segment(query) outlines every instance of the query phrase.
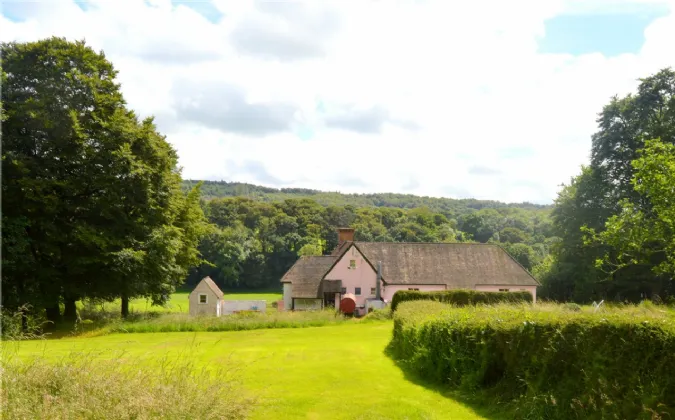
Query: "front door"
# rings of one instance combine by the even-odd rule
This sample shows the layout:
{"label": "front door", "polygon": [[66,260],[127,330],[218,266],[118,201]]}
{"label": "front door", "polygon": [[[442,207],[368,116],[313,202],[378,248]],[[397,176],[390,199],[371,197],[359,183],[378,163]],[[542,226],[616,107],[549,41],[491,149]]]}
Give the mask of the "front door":
{"label": "front door", "polygon": [[332,292],[325,292],[324,295],[324,302],[323,307],[326,308],[330,307],[333,308],[335,307],[335,297],[336,293]]}

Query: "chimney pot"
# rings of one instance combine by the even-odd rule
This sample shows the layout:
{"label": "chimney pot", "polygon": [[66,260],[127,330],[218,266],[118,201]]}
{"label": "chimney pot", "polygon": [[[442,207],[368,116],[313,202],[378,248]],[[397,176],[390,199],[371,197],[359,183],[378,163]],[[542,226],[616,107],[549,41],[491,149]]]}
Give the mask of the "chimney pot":
{"label": "chimney pot", "polygon": [[338,243],[342,243],[346,241],[354,241],[354,235],[355,229],[351,228],[338,228]]}

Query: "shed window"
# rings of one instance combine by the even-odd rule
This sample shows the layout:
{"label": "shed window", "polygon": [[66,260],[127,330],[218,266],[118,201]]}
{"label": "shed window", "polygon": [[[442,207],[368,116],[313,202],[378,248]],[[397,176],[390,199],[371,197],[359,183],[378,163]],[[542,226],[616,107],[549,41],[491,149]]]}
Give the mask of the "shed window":
{"label": "shed window", "polygon": [[361,295],[361,289],[360,287],[356,287],[355,290],[355,295],[357,295],[357,296]]}
{"label": "shed window", "polygon": [[352,260],[354,259],[350,260],[350,267],[351,269],[355,269],[356,267],[356,260]]}
{"label": "shed window", "polygon": [[199,294],[199,303],[202,304],[206,304],[207,302],[207,295],[205,294]]}
{"label": "shed window", "polygon": [[499,289],[500,292],[509,292],[510,289]]}
{"label": "shed window", "polygon": [[376,293],[376,288],[374,287],[372,287],[370,293],[371,295],[375,295]]}

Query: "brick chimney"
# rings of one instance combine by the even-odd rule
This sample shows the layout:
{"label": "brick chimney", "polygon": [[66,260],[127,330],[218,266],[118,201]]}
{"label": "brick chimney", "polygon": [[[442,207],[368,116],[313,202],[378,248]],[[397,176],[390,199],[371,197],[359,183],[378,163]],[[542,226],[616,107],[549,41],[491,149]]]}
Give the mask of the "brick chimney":
{"label": "brick chimney", "polygon": [[354,241],[354,235],[355,229],[351,228],[338,228],[338,244],[340,244],[346,241]]}

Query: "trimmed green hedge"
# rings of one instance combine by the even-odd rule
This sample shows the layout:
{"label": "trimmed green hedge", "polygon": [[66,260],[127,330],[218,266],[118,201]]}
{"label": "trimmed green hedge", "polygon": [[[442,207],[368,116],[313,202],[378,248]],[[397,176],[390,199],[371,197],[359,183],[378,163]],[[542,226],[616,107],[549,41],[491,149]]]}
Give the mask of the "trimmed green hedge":
{"label": "trimmed green hedge", "polygon": [[406,301],[427,300],[437,301],[452,304],[457,306],[461,306],[481,304],[488,304],[524,302],[532,302],[533,298],[531,293],[525,291],[513,292],[484,292],[466,289],[455,289],[451,290],[428,292],[400,290],[395,293],[392,299],[391,308],[394,312],[399,304]]}
{"label": "trimmed green hedge", "polygon": [[675,313],[651,308],[633,307],[605,310],[594,314],[588,307],[576,312],[564,310],[561,305],[504,305],[455,308],[436,302],[405,302],[394,314],[394,333],[390,348],[394,356],[425,379],[445,384],[474,395],[489,405],[499,405],[514,418],[541,419],[594,419],[609,418],[632,419],[662,419],[675,418]]}

